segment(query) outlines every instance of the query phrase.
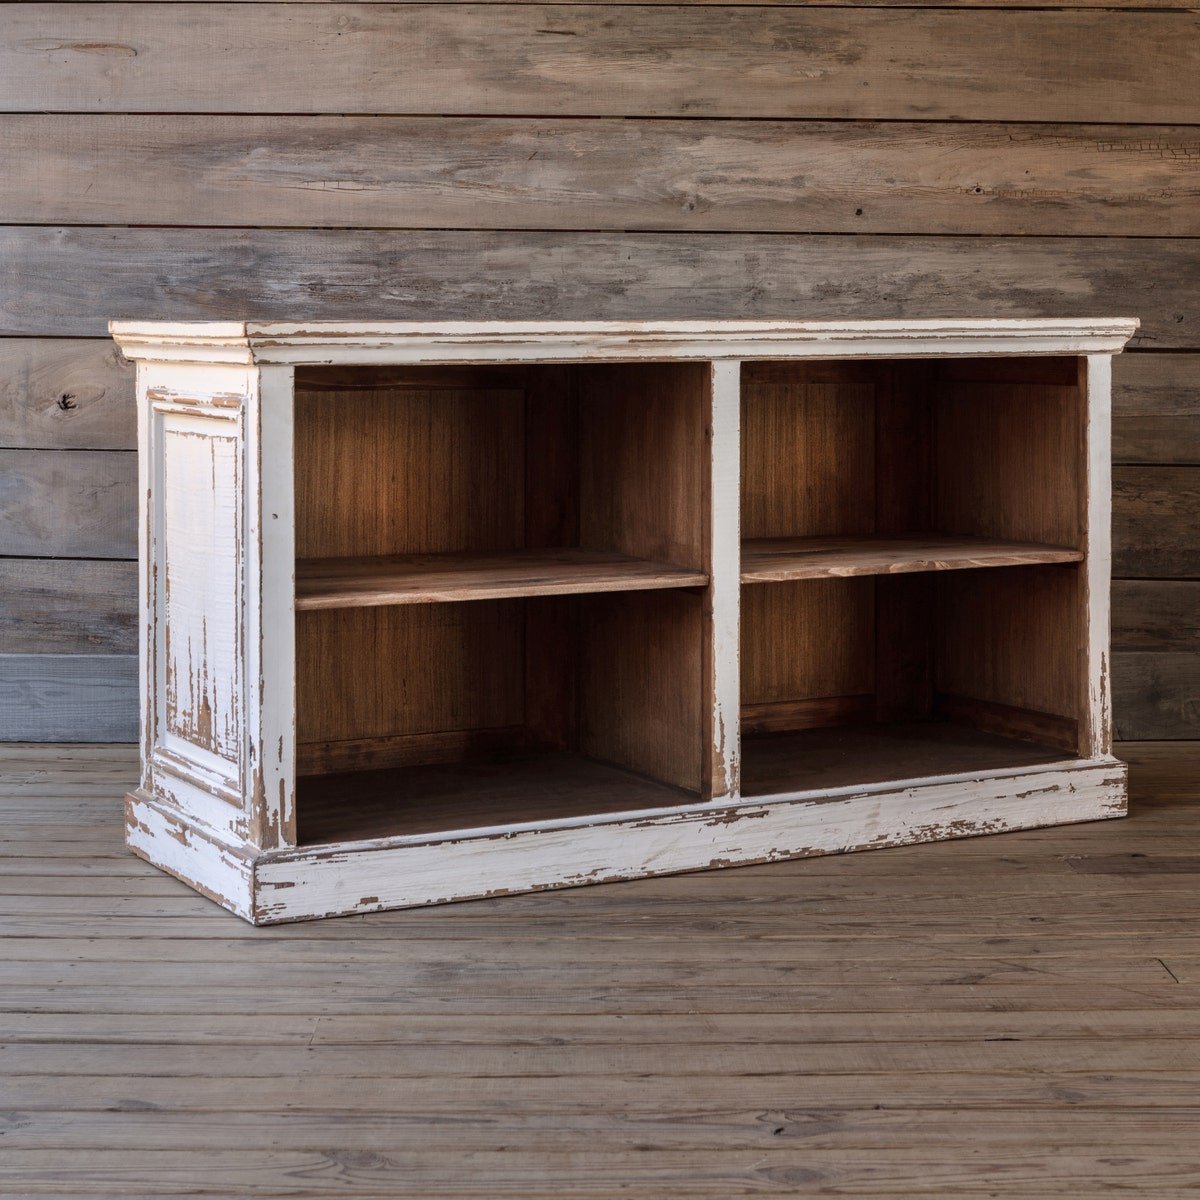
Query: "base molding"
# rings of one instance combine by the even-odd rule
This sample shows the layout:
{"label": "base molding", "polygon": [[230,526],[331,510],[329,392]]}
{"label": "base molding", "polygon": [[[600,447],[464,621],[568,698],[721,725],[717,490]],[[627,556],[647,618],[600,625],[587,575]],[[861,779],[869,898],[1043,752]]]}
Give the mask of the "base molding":
{"label": "base molding", "polygon": [[534,824],[514,831],[491,828],[264,851],[222,843],[144,792],[127,797],[127,842],[134,851],[250,922],[263,924],[422,906],[525,892],[959,838],[1124,816],[1127,810],[1127,767],[1113,758],[1065,761],[978,777],[946,777],[828,793],[806,793]]}
{"label": "base molding", "polygon": [[179,879],[223,907],[247,920],[254,921],[254,885],[253,870],[257,849],[253,846],[220,840],[171,805],[140,789],[125,796],[126,845],[142,858]]}

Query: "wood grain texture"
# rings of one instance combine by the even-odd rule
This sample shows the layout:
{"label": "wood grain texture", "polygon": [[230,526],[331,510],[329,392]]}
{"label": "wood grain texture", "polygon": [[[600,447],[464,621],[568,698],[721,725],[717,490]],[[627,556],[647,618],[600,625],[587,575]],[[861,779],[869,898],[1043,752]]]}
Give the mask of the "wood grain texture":
{"label": "wood grain texture", "polygon": [[1200,465],[1200,354],[1151,354],[1117,356],[1113,364],[1113,453],[1115,462],[1126,464]]}
{"label": "wood grain texture", "polygon": [[519,601],[480,601],[471,603],[335,610],[304,613],[297,616],[297,741],[302,744],[516,726],[523,724],[523,630]]}
{"label": "wood grain texture", "polygon": [[859,696],[874,692],[874,585],[870,579],[819,579],[742,588],[741,695],[753,719],[762,717],[756,706],[830,697]]}
{"label": "wood grain texture", "polygon": [[706,469],[708,368],[706,364],[618,364],[581,370],[579,423],[580,503],[580,543],[696,570],[704,569],[707,559],[704,505],[708,484]]}
{"label": "wood grain texture", "polygon": [[56,451],[0,450],[0,554],[12,556],[72,556],[94,558],[127,559],[136,557],[136,455],[122,451]]}
{"label": "wood grain texture", "polygon": [[68,733],[77,741],[135,741],[138,730],[138,681],[137,654],[0,654],[0,727],[8,740],[59,741]]}
{"label": "wood grain texture", "polygon": [[887,386],[888,372],[875,363],[811,363],[743,367],[741,463],[741,527],[744,540],[838,536],[851,538],[870,536],[875,528],[875,442],[876,404],[879,388]]}
{"label": "wood grain texture", "polygon": [[541,754],[522,757],[509,753],[502,762],[451,763],[312,780],[302,789],[300,845],[312,845],[391,836],[418,835],[532,821],[582,817],[634,808],[670,807],[685,802],[688,795],[680,790],[607,764],[569,754]]}
{"label": "wood grain texture", "polygon": [[[0,323],[12,333],[100,336],[114,314],[174,319],[291,318],[403,319],[764,317],[797,312],[808,318],[983,316],[1088,316],[1111,308],[1114,294],[1143,320],[1137,344],[1170,348],[1200,346],[1200,252],[1194,239],[1106,239],[1102,256],[1090,239],[1032,238],[775,237],[768,235],[442,233],[10,228],[0,230]],[[152,277],[141,268],[151,258],[159,267]]]}
{"label": "wood grain texture", "polygon": [[0,559],[0,653],[17,654],[57,653],[137,654],[136,566],[132,561],[58,560],[25,559]]}
{"label": "wood grain texture", "polygon": [[0,108],[15,112],[260,112],[712,116],[1091,121],[1100,109],[1114,122],[1188,122],[1200,114],[1200,99],[1183,86],[1200,65],[1195,14],[1114,12],[1100,23],[1087,11],[782,8],[688,8],[685,23],[671,7],[514,5],[332,5],[296,11],[288,4],[262,4],[247,21],[245,9],[223,5],[29,3],[10,7],[0,48]]}
{"label": "wood grain texture", "polygon": [[1112,644],[1114,650],[1182,650],[1200,653],[1200,630],[1197,619],[1200,608],[1200,580],[1115,580],[1112,591]]}
{"label": "wood grain texture", "polygon": [[52,449],[135,449],[134,372],[110,341],[0,338],[0,447]]}
{"label": "wood grain texture", "polygon": [[947,381],[938,385],[934,407],[935,447],[935,525],[943,531],[1080,548],[1083,544],[1086,497],[1086,462],[1081,453],[1085,427],[1085,402],[1078,386]]}
{"label": "wood grain texture", "polygon": [[880,575],[1077,561],[1083,557],[1082,551],[1042,544],[960,537],[872,538],[831,538],[757,539],[743,543],[741,576],[743,583],[767,582],[840,576]]}
{"label": "wood grain texture", "polygon": [[695,794],[702,789],[705,773],[707,714],[712,705],[704,670],[704,597],[675,590],[588,597],[580,601],[579,637],[579,748],[583,754],[611,762]]}
{"label": "wood grain texture", "polygon": [[1153,738],[1176,739],[1200,739],[1200,654],[1163,652],[1114,652],[1112,673],[1117,736],[1134,741]]}
{"label": "wood grain texture", "polygon": [[940,577],[935,632],[936,691],[1079,721],[1082,703],[1079,656],[1084,636],[1080,568],[1068,566],[1046,566],[979,572],[948,572]]}
{"label": "wood grain texture", "polygon": [[891,780],[1016,768],[1055,761],[1062,753],[962,726],[933,722],[912,724],[839,726],[749,738],[745,747],[747,796],[773,795],[798,790],[865,786]]}
{"label": "wood grain texture", "polygon": [[[316,318],[384,319],[581,318],[773,317],[796,311],[808,317],[1088,316],[1111,307],[1114,294],[1143,320],[1137,343],[1165,347],[1200,346],[1200,249],[1196,240],[1106,239],[1102,257],[1089,239],[888,238],[775,238],[771,235],[366,233],[331,230],[0,229],[0,322],[14,334],[101,335],[115,312],[130,317],[290,319],[299,311]],[[150,259],[158,265],[153,277],[141,268]]]}
{"label": "wood grain texture", "polygon": [[523,394],[519,385],[501,391],[469,386],[297,392],[295,446],[297,523],[296,554],[303,559],[517,549],[521,543],[524,520]]}
{"label": "wood grain texture", "polygon": [[1195,535],[1200,525],[1200,471],[1180,466],[1118,466],[1113,469],[1113,570],[1115,575],[1127,577],[1192,577],[1200,575],[1200,544]]}
{"label": "wood grain texture", "polygon": [[463,554],[356,559],[308,559],[297,563],[296,610],[322,609],[462,601],[524,596],[541,596],[705,586],[706,573],[613,553],[587,550],[563,549],[486,554]]}
{"label": "wood grain texture", "polygon": [[1162,237],[1200,234],[1200,138],[1187,126],[1151,126],[905,122],[597,120],[533,118],[95,114],[83,121],[73,114],[7,116],[0,143],[9,167],[0,179],[0,223],[503,229],[643,229],[858,233],[1121,235],[1145,228]]}

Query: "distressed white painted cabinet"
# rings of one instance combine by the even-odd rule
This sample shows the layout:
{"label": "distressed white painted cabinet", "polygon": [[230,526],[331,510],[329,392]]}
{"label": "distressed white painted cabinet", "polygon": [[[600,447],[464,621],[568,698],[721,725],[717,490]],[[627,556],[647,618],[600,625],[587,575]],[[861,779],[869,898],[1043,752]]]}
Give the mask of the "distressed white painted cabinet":
{"label": "distressed white painted cabinet", "polygon": [[1111,756],[1108,682],[1110,360],[1137,327],[1133,320],[829,322],[379,324],[113,323],[113,336],[139,369],[144,760],[140,787],[127,800],[129,846],[254,923],[308,918],[1118,816],[1125,811],[1125,768]]}

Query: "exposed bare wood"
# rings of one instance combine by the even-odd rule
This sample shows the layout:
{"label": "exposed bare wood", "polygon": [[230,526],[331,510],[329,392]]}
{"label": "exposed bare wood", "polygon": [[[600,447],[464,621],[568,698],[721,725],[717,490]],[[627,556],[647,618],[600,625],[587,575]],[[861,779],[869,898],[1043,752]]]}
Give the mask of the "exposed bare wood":
{"label": "exposed bare wood", "polygon": [[1200,523],[1200,472],[1187,467],[1171,466],[1119,466],[1113,467],[1113,571],[1120,577],[1189,577],[1200,575],[1200,544],[1193,534]]}
{"label": "exposed bare wood", "polygon": [[81,736],[92,736],[98,741],[133,740],[137,734],[137,656],[130,654],[14,654],[0,654],[0,726],[9,738],[53,742],[65,728],[79,730]]}
{"label": "exposed bare wood", "polygon": [[1113,363],[1113,456],[1116,463],[1177,464],[1200,465],[1200,356],[1191,354],[1160,354],[1123,357]]}
{"label": "exposed bare wood", "polygon": [[1200,737],[1200,654],[1160,652],[1118,652],[1113,655],[1113,688],[1117,735],[1132,741],[1149,738],[1195,739]]}
{"label": "exposed bare wood", "polygon": [[902,538],[814,538],[758,539],[743,543],[741,580],[746,583],[965,569],[1079,561],[1084,553],[1070,548],[983,538],[937,536]]}
{"label": "exposed bare wood", "polygon": [[0,554],[22,556],[71,556],[95,558],[128,559],[136,556],[136,457],[121,451],[35,451],[23,450],[0,450]]}
{"label": "exposed bare wood", "polygon": [[376,228],[768,230],[782,232],[1120,235],[1151,227],[1159,237],[1200,234],[1200,183],[1194,163],[1200,147],[1192,127],[838,122],[583,120],[466,117],[94,115],[83,123],[75,115],[9,115],[0,138],[8,169],[0,180],[0,222],[50,224],[193,224],[200,211],[207,225]]}
{"label": "exposed bare wood", "polygon": [[516,551],[499,554],[432,555],[365,559],[307,559],[297,564],[297,610],[305,610],[456,601],[525,596],[553,595],[703,586],[708,582],[705,573],[614,553],[571,549]]}
{"label": "exposed bare wood", "polygon": [[136,564],[124,561],[0,559],[0,653],[137,653]]}
{"label": "exposed bare wood", "polygon": [[[940,692],[1035,713],[1051,714],[1080,727],[1087,712],[1079,649],[1084,636],[1080,568],[1072,566],[1018,567],[981,573],[951,572],[941,577],[934,638],[937,647],[935,687]],[[1051,735],[1062,729],[1062,721],[1052,724]]]}
{"label": "exposed bare wood", "polygon": [[88,449],[135,449],[134,371],[109,341],[0,338],[0,448]]}
{"label": "exposed bare wood", "polygon": [[796,117],[1091,121],[1099,109],[1113,122],[1188,122],[1200,114],[1200,103],[1184,86],[1197,69],[1195,14],[1114,11],[1101,24],[1087,11],[793,8],[688,8],[684,25],[671,7],[646,6],[343,4],[305,9],[304,37],[297,37],[295,11],[288,4],[262,4],[248,22],[245,9],[194,4],[119,5],[34,3],[12,9],[0,49],[0,107],[11,112],[271,112]]}
{"label": "exposed bare wood", "polygon": [[1176,651],[1200,653],[1200,630],[1194,618],[1200,610],[1200,581],[1182,580],[1117,580],[1112,587],[1112,643],[1115,651]]}
{"label": "exposed bare wood", "polygon": [[[986,320],[1010,316],[1089,316],[1111,309],[1114,294],[1143,321],[1138,345],[1172,348],[1200,346],[1200,247],[1189,239],[1107,239],[1101,257],[1093,240],[1065,238],[856,238],[754,235],[375,232],[331,231],[119,230],[0,228],[0,250],[12,283],[0,295],[0,318],[11,333],[100,336],[114,313],[133,317],[191,319],[252,316],[289,321],[300,311],[313,318],[478,320],[482,311],[496,318],[658,320],[687,317],[778,317],[780,313],[802,313],[808,318],[939,318],[950,312]],[[469,294],[450,286],[468,276],[474,282]],[[160,265],[153,279],[140,269],[150,259]]]}

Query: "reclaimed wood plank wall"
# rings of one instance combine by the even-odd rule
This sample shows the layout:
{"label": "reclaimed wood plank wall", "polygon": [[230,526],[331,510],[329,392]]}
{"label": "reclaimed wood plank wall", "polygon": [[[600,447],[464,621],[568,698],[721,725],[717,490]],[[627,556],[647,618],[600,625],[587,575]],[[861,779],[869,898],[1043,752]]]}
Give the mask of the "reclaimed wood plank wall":
{"label": "reclaimed wood plank wall", "polygon": [[1034,0],[946,0],[925,6],[876,0],[856,4],[644,3],[0,3],[0,430],[0,739],[116,739],[135,735],[134,472],[132,378],[104,337],[107,318],[787,316],[791,318],[1034,315],[1137,315],[1144,325],[1132,352],[1116,360],[1114,678],[1118,734],[1125,739],[1200,738],[1200,53],[1200,17],[1186,0],[1106,0],[1102,7]]}

